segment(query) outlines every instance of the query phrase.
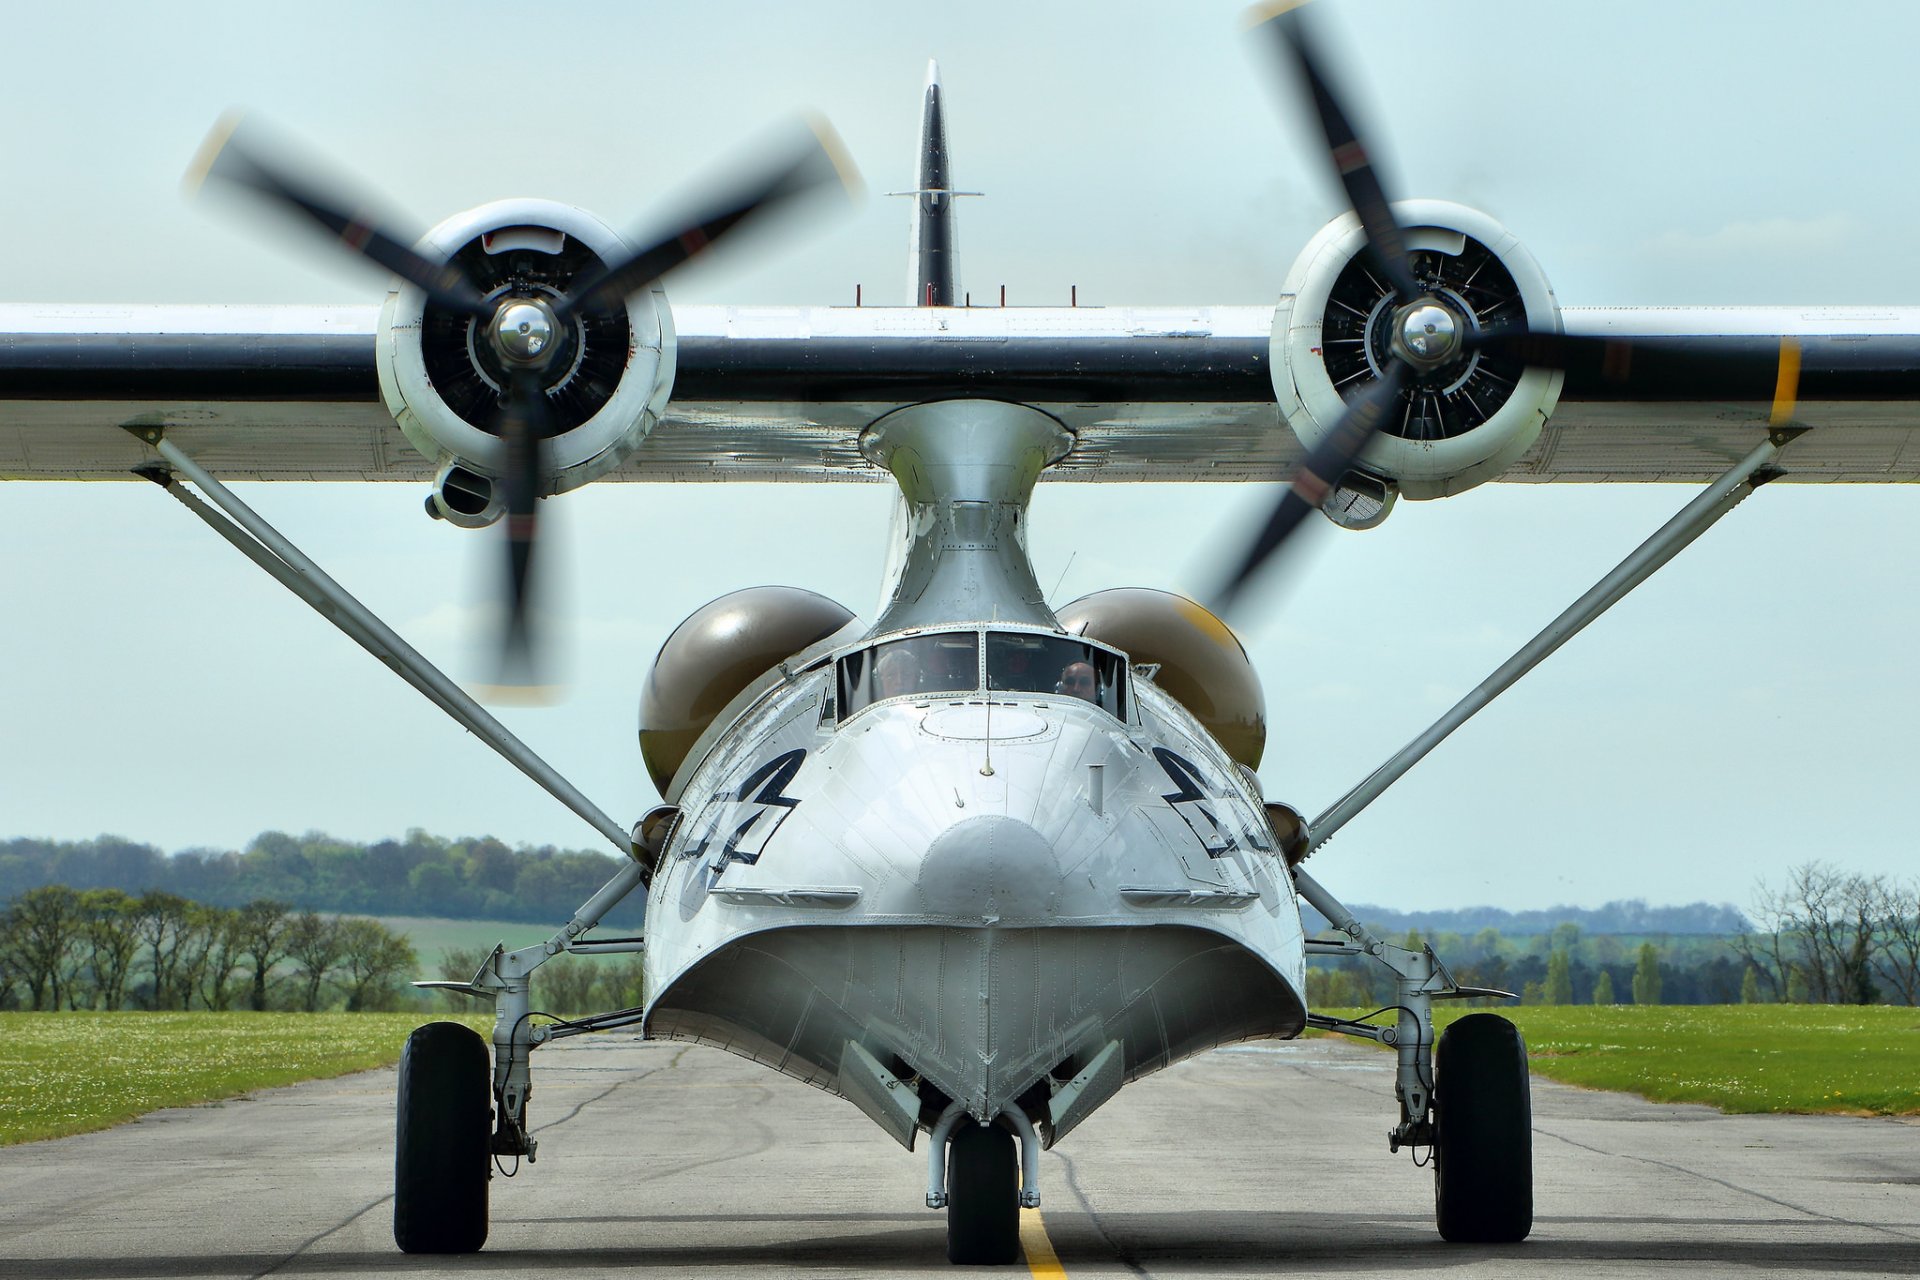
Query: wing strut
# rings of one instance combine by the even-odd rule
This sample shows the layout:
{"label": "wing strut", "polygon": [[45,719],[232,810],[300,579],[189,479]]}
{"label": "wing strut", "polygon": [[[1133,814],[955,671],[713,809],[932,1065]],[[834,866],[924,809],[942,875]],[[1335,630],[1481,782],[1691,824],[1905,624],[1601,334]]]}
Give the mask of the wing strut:
{"label": "wing strut", "polygon": [[[127,428],[159,452],[166,464],[141,468],[137,473],[161,485],[228,542],[560,802],[604,835],[625,858],[633,856],[632,837],[446,676],[223,485],[153,427]],[[220,510],[214,510],[177,481],[174,470],[193,482]]]}
{"label": "wing strut", "polygon": [[1451,733],[1670,560],[1760,486],[1780,473],[1768,467],[1783,447],[1808,429],[1795,424],[1773,427],[1768,438],[1713,483],[1449,711],[1310,824],[1307,848],[1309,855],[1373,801]]}

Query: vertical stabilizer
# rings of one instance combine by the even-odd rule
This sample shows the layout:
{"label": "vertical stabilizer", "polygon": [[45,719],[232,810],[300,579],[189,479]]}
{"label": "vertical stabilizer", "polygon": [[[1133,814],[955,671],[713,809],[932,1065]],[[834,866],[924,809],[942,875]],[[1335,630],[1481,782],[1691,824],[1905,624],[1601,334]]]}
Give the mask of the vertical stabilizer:
{"label": "vertical stabilizer", "polygon": [[959,301],[956,227],[952,183],[943,113],[942,93],[937,62],[930,59],[927,73],[918,164],[910,258],[911,305],[953,306]]}

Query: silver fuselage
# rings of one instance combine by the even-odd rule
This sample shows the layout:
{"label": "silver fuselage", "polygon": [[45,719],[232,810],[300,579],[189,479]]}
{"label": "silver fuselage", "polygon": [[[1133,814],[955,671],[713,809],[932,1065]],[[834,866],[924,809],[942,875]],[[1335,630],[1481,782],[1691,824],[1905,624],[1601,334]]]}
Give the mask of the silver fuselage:
{"label": "silver fuselage", "polygon": [[[1174,700],[1116,658],[1126,684],[1105,707],[1057,692],[997,688],[985,669],[940,692],[896,694],[855,706],[846,696],[842,659],[902,636],[1003,645],[1063,636],[1035,586],[1020,534],[1033,480],[1065,447],[1057,423],[1029,409],[983,402],[951,402],[898,413],[875,429],[867,448],[902,480],[901,536],[878,624],[861,640],[799,655],[743,694],[695,749],[672,791],[685,816],[663,850],[648,900],[646,1034],[723,1046],[850,1099],[902,1141],[953,1101],[982,1121],[1017,1107],[1053,1142],[1127,1081],[1224,1042],[1297,1033],[1304,1024],[1304,941],[1293,886],[1273,844],[1255,783]],[[1075,1105],[1047,1103],[1078,1077]],[[897,1089],[917,1094],[903,1119]]]}

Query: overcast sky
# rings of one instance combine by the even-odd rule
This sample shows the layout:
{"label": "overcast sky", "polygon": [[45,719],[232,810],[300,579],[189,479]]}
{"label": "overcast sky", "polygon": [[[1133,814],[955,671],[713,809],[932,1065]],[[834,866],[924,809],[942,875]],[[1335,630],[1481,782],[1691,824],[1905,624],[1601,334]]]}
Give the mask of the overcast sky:
{"label": "overcast sky", "polygon": [[[727,150],[794,107],[819,107],[840,127],[874,194],[909,186],[926,58],[941,60],[957,184],[988,193],[961,208],[964,287],[1031,302],[1270,303],[1296,250],[1341,204],[1294,99],[1238,36],[1238,5],[1046,4],[333,5],[316,21],[267,5],[46,6],[9,12],[9,97],[34,109],[0,137],[9,300],[375,304],[385,284],[316,246],[180,199],[178,176],[221,109],[246,104],[385,193],[422,225],[497,196],[543,194],[637,226]],[[1749,899],[1753,881],[1817,856],[1870,873],[1912,869],[1920,489],[1773,485],[1446,744],[1313,860],[1336,893],[1400,907]],[[1920,9],[1901,5],[1743,3],[1320,5],[1392,190],[1476,204],[1521,236],[1567,304],[1907,303],[1920,298],[1912,151]],[[597,838],[148,485],[0,485],[0,837],[122,835],[167,847],[237,847],[271,827],[373,840],[410,829],[592,847]],[[1689,498],[1681,487],[1488,486],[1447,502],[1404,504],[1372,534],[1316,529],[1310,556],[1245,619],[1274,728],[1262,774],[1269,794],[1315,814],[1426,725]],[[547,505],[572,692],[560,706],[502,717],[622,822],[656,802],[634,740],[636,696],[653,652],[678,620],[721,591],[770,581],[810,587],[872,617],[890,494],[883,486],[600,486]],[[495,581],[497,544],[425,519],[418,486],[247,486],[244,496],[413,641],[465,680],[485,675],[475,605]],[[1270,496],[1220,486],[1042,486],[1030,536],[1039,579],[1062,599],[1118,584],[1200,590]],[[680,302],[833,303],[904,295],[907,204],[875,195],[855,214],[671,281]]]}

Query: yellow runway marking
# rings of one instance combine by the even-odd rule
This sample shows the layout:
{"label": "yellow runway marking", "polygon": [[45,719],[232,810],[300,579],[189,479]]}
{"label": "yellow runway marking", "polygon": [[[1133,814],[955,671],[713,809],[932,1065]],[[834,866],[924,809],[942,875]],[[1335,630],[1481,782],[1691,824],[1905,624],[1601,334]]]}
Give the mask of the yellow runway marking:
{"label": "yellow runway marking", "polygon": [[1059,1262],[1046,1232],[1041,1212],[1037,1209],[1022,1209],[1020,1213],[1020,1238],[1029,1270],[1035,1280],[1064,1280],[1066,1273]]}

